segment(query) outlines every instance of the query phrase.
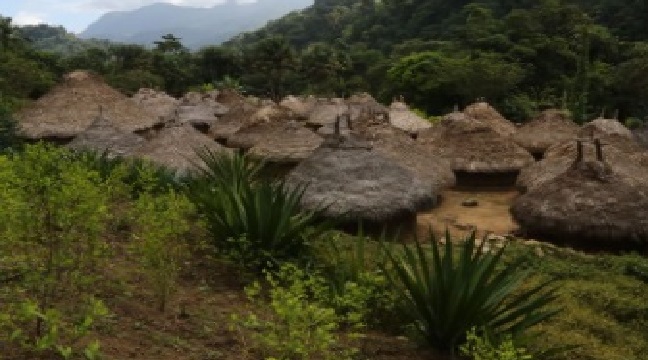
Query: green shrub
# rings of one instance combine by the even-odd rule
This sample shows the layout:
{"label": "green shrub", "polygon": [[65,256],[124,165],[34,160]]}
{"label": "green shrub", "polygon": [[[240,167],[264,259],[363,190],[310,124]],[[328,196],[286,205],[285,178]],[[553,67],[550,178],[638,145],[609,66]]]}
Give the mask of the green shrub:
{"label": "green shrub", "polygon": [[555,298],[554,290],[547,290],[546,283],[527,289],[520,288],[530,272],[522,268],[522,262],[513,262],[499,269],[505,246],[494,254],[482,252],[482,245],[477,246],[474,233],[464,241],[455,258],[455,247],[450,236],[446,233],[447,244],[443,253],[434,238],[428,251],[418,240],[413,246],[402,245],[402,255],[384,245],[391,271],[384,265],[385,270],[403,304],[403,315],[410,317],[414,322],[413,329],[416,338],[434,348],[454,353],[458,345],[464,342],[466,334],[472,327],[486,328],[496,336],[507,333],[517,337],[528,328],[554,315],[556,311],[545,310],[545,306]]}
{"label": "green shrub", "polygon": [[0,153],[18,149],[21,144],[19,137],[17,135],[18,127],[17,123],[13,118],[10,109],[1,102],[0,103]]}
{"label": "green shrub", "polygon": [[357,350],[352,348],[344,349],[340,347],[341,336],[337,333],[343,320],[336,313],[335,309],[318,301],[329,291],[323,278],[306,272],[293,264],[285,264],[274,274],[266,271],[266,279],[268,286],[269,305],[266,303],[260,282],[256,282],[245,289],[252,306],[250,312],[242,315],[236,314],[231,317],[232,329],[236,330],[243,339],[243,343],[248,344],[255,350],[260,351],[264,359],[349,359]]}
{"label": "green shrub", "polygon": [[[3,240],[0,244],[0,260],[16,281],[7,284],[4,302],[9,304],[8,312],[4,313],[6,326],[12,327],[12,340],[19,340],[20,344],[34,350],[43,351],[56,347],[67,348],[64,343],[76,337],[72,325],[82,312],[75,307],[92,297],[94,284],[98,279],[98,267],[106,254],[107,246],[100,240],[107,217],[108,190],[96,172],[88,170],[82,163],[74,161],[67,150],[40,144],[25,147],[23,151],[0,163],[0,236]],[[35,310],[30,312],[22,311],[27,308]]]}
{"label": "green shrub", "polygon": [[493,344],[492,340],[487,336],[478,336],[474,327],[466,334],[466,343],[460,347],[461,354],[468,357],[473,360],[532,360],[533,356],[528,353],[525,348],[516,347],[511,336],[505,336],[503,340],[497,344]]}
{"label": "green shrub", "polygon": [[339,315],[349,319],[348,323],[359,322],[369,326],[393,329],[401,324],[394,315],[395,305],[397,301],[387,279],[378,265],[384,261],[384,257],[380,251],[376,251],[375,241],[370,240],[360,232],[359,236],[351,236],[336,232],[324,238],[317,250],[318,258],[318,265],[327,281],[330,292],[323,301],[334,307]]}
{"label": "green shrub", "polygon": [[135,224],[134,241],[132,247],[134,251],[138,255],[144,270],[153,288],[157,298],[159,311],[164,312],[171,297],[183,264],[188,256],[187,243],[184,238],[190,229],[188,217],[192,209],[191,204],[185,197],[170,190],[169,193],[154,196],[150,194],[143,194],[136,202],[133,214]]}

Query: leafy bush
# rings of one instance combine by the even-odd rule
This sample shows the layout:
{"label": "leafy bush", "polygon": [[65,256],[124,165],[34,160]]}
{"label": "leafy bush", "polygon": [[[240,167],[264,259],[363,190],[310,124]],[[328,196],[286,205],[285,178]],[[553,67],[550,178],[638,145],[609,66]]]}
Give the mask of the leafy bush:
{"label": "leafy bush", "polygon": [[240,336],[251,341],[252,348],[260,351],[265,359],[310,359],[314,358],[331,359],[348,359],[357,350],[353,349],[341,349],[339,345],[340,337],[337,332],[343,319],[338,316],[334,308],[322,303],[317,300],[323,298],[329,291],[323,278],[306,272],[293,264],[285,264],[274,274],[266,271],[266,280],[268,284],[269,304],[266,304],[260,283],[256,282],[244,289],[252,305],[251,311],[245,315],[232,315],[232,329],[237,330]]}
{"label": "leafy bush", "polygon": [[20,146],[21,142],[17,135],[17,122],[13,118],[11,114],[10,109],[6,106],[0,101],[0,153],[9,151],[9,150],[18,148]]}
{"label": "leafy bush", "polygon": [[[14,154],[9,160],[0,163],[0,236],[3,240],[0,244],[0,260],[17,281],[8,283],[5,289],[8,297],[0,300],[9,304],[8,312],[4,313],[5,319],[4,325],[11,327],[12,340],[19,340],[21,345],[40,351],[49,350],[53,347],[67,349],[63,342],[76,337],[71,323],[75,323],[74,318],[84,313],[78,309],[78,303],[92,298],[92,286],[98,279],[97,268],[106,253],[107,247],[100,239],[107,217],[108,191],[96,172],[88,170],[82,163],[74,161],[67,150],[40,144],[26,147],[23,152]],[[21,311],[27,308],[35,310],[29,312]],[[33,332],[26,330],[33,325]]]}
{"label": "leafy bush", "polygon": [[499,344],[495,345],[488,336],[478,336],[476,330],[473,328],[467,333],[466,342],[460,349],[462,355],[467,356],[473,360],[532,360],[533,356],[527,353],[526,349],[517,347],[514,343],[510,335],[505,337]]}
{"label": "leafy bush", "polygon": [[326,226],[318,222],[319,211],[302,212],[299,208],[300,201],[303,195],[303,188],[289,188],[283,183],[254,179],[259,169],[257,164],[249,162],[248,158],[240,155],[220,155],[212,153],[201,153],[207,165],[201,177],[192,179],[189,183],[188,195],[206,221],[207,229],[211,235],[214,246],[247,268],[258,269],[274,265],[284,260],[293,260],[305,255],[309,247],[310,235],[318,233],[314,228],[321,230]]}
{"label": "leafy bush", "polygon": [[145,192],[159,194],[165,193],[170,189],[178,190],[182,187],[184,179],[178,177],[175,171],[143,159],[135,158],[112,157],[106,152],[102,152],[87,150],[70,152],[72,159],[80,162],[90,170],[96,171],[102,180],[123,186],[125,190],[129,191],[132,198],[137,198],[140,194]]}
{"label": "leafy bush", "polygon": [[432,347],[454,353],[458,345],[464,342],[466,334],[472,327],[486,328],[496,336],[510,334],[515,337],[530,327],[550,317],[557,312],[544,309],[555,297],[554,290],[547,290],[547,283],[526,289],[520,288],[530,272],[522,268],[522,262],[516,261],[500,268],[504,247],[494,254],[482,252],[483,243],[477,247],[474,233],[465,240],[455,260],[455,247],[450,236],[446,234],[447,243],[443,254],[438,243],[433,238],[428,252],[418,240],[413,246],[402,245],[403,255],[384,245],[391,271],[384,267],[403,304],[402,312],[414,321],[414,336]]}
{"label": "leafy bush", "polygon": [[138,255],[157,297],[159,310],[164,312],[178,278],[182,265],[188,256],[186,244],[183,238],[189,231],[189,223],[187,218],[192,208],[190,203],[185,197],[170,190],[169,193],[155,196],[148,194],[143,194],[136,202],[134,212],[135,227],[133,249]]}
{"label": "leafy bush", "polygon": [[365,237],[361,231],[356,237],[336,232],[326,237],[317,250],[318,258],[318,265],[327,281],[330,292],[323,301],[334,307],[339,315],[349,319],[348,323],[362,323],[371,326],[394,329],[395,326],[402,325],[396,318],[394,311],[397,300],[387,279],[378,265],[384,261],[384,257],[380,251],[376,251],[372,241]]}

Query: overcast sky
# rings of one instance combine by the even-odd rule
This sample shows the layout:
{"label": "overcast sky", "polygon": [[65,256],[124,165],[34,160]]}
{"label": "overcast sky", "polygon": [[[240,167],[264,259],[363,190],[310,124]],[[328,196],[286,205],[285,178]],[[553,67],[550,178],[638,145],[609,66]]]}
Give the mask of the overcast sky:
{"label": "overcast sky", "polygon": [[[15,24],[21,25],[45,23],[55,25],[63,25],[71,32],[81,32],[91,23],[104,13],[109,11],[124,10],[129,10],[154,3],[159,2],[173,3],[179,5],[203,7],[210,7],[226,0],[0,0],[0,15],[12,17]],[[240,2],[253,2],[256,0],[236,0]]]}

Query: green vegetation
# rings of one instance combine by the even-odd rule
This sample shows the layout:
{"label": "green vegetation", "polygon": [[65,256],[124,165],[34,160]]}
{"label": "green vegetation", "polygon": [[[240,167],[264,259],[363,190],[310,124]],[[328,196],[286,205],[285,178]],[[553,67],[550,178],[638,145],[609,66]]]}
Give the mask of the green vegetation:
{"label": "green vegetation", "polygon": [[546,283],[521,291],[521,287],[531,273],[522,269],[523,262],[517,261],[503,267],[499,266],[506,247],[492,253],[483,251],[484,241],[477,247],[474,233],[463,242],[463,246],[455,253],[452,239],[446,234],[447,243],[442,251],[436,241],[432,239],[429,254],[418,240],[413,247],[403,246],[402,257],[385,247],[393,271],[385,271],[403,304],[402,311],[414,321],[414,337],[430,346],[453,353],[465,340],[466,333],[473,327],[483,328],[497,337],[507,334],[517,338],[531,327],[556,314],[544,307],[556,298],[552,291],[548,291]]}
{"label": "green vegetation", "polygon": [[[314,6],[271,22],[261,30],[240,35],[221,46],[209,46],[192,53],[172,34],[167,34],[148,48],[136,45],[78,41],[63,29],[45,26],[14,28],[9,19],[3,18],[3,51],[0,71],[8,77],[0,81],[0,92],[11,99],[12,105],[41,94],[63,73],[77,68],[90,69],[104,75],[112,85],[129,94],[142,87],[159,88],[176,95],[207,83],[217,87],[232,86],[251,94],[278,99],[289,93],[347,96],[357,91],[367,91],[385,103],[401,94],[414,107],[433,115],[441,115],[457,105],[463,106],[483,97],[513,120],[523,121],[545,107],[568,108],[578,123],[593,118],[603,110],[618,110],[621,118],[645,119],[648,113],[644,100],[648,95],[646,58],[648,43],[645,27],[647,8],[640,0],[621,5],[612,0],[556,0],[531,1],[476,0],[472,1],[412,0],[405,3],[399,0],[316,0]],[[57,55],[65,47],[66,56]]]}
{"label": "green vegetation", "polygon": [[[246,288],[245,292],[252,302],[250,312],[241,316],[237,314],[232,316],[232,324],[243,337],[247,334],[242,330],[252,330],[252,347],[260,352],[264,359],[351,359],[357,349],[341,346],[339,331],[343,319],[336,314],[336,309],[321,301],[328,300],[329,293],[324,278],[308,273],[293,264],[285,264],[274,274],[267,272],[265,279],[268,285],[269,311],[266,310],[266,300],[263,295],[261,283],[256,282]],[[352,327],[361,325],[352,322]]]}
{"label": "green vegetation", "polygon": [[318,222],[319,211],[301,212],[299,206],[304,189],[287,187],[284,183],[270,180],[257,178],[260,167],[245,156],[236,154],[203,152],[199,153],[207,166],[202,176],[191,180],[188,187],[189,196],[205,220],[214,245],[237,262],[249,268],[262,269],[269,266],[273,266],[284,260],[296,260],[306,255],[309,250],[310,237],[316,236],[327,225]]}
{"label": "green vegetation", "polygon": [[[239,156],[202,153],[212,164],[204,169],[204,175],[172,186],[161,185],[154,167],[143,166],[134,171],[131,162],[90,153],[74,153],[38,143],[0,157],[0,305],[0,344],[9,358],[52,359],[97,359],[104,351],[125,358],[115,343],[149,336],[154,345],[165,344],[186,351],[200,358],[218,358],[193,349],[197,341],[212,349],[213,329],[232,338],[219,351],[288,359],[373,357],[367,339],[376,334],[388,338],[413,334],[425,346],[474,359],[641,360],[648,351],[648,259],[638,255],[587,255],[542,244],[514,243],[485,253],[473,237],[455,244],[397,244],[321,229],[309,230],[304,221],[309,216],[286,204],[295,201],[290,190],[257,176],[259,165]],[[216,208],[195,203],[196,190],[214,194],[209,187],[237,194],[216,203],[230,205]],[[236,231],[220,238],[218,212],[225,209]],[[240,288],[227,288],[227,273],[248,285],[245,295]],[[228,263],[228,270],[213,267],[217,263]],[[179,333],[168,335],[179,321]]]}
{"label": "green vegetation", "polygon": [[[3,205],[0,211],[0,252],[4,270],[20,280],[7,284],[8,297],[2,300],[9,307],[3,311],[0,327],[9,328],[10,341],[16,342],[25,348],[38,352],[55,351],[67,359],[76,350],[77,340],[84,336],[97,318],[106,314],[102,302],[93,298],[92,287],[99,278],[97,271],[107,254],[107,247],[100,239],[107,217],[108,189],[96,174],[71,159],[65,150],[40,145],[27,147],[22,153],[12,155],[11,159],[3,162],[0,171],[0,201]],[[76,305],[67,301],[71,296],[78,298]]]}

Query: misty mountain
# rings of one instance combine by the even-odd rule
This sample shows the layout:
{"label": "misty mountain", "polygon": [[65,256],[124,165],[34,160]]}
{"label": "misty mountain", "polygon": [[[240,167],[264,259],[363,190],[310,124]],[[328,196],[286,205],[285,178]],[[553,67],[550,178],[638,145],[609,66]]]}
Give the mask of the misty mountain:
{"label": "misty mountain", "polygon": [[106,13],[78,36],[82,38],[90,38],[105,39],[117,42],[132,43],[150,46],[163,35],[171,33],[182,39],[182,43],[189,48],[196,49],[206,45],[219,44],[242,32],[254,30],[263,26],[269,21],[280,17],[294,10],[302,9],[314,4],[312,0],[258,0],[254,3],[239,4],[234,0],[208,8],[185,7],[164,3],[157,3],[130,11],[119,11]]}

